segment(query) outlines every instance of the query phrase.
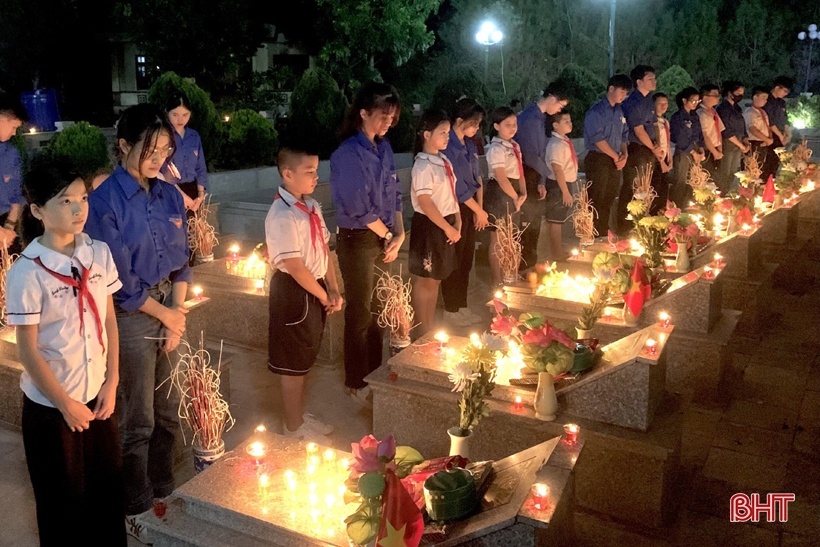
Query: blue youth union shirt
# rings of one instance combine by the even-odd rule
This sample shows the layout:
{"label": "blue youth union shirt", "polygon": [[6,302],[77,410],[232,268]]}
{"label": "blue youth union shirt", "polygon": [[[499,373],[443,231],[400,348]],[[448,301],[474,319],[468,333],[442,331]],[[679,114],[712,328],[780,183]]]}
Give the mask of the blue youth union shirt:
{"label": "blue youth union shirt", "polygon": [[103,241],[108,244],[119,273],[123,286],[114,296],[115,303],[127,312],[134,312],[142,306],[148,297],[147,290],[167,277],[173,282],[191,282],[193,278],[191,269],[188,265],[189,255],[186,224],[186,214],[181,195],[172,185],[160,180],[153,180],[147,193],[139,184],[136,179],[119,165],[112,175],[89,195],[89,214],[85,230],[92,238]]}
{"label": "blue youth union shirt", "polygon": [[337,227],[348,229],[367,229],[367,225],[379,219],[389,228],[394,228],[394,212],[402,212],[402,195],[397,176],[392,148],[386,139],[380,137],[374,145],[362,131],[346,140],[342,144],[332,155],[330,161],[331,172],[330,181],[332,196],[337,208]]}
{"label": "blue youth union shirt", "polygon": [[585,148],[589,150],[598,150],[596,143],[604,140],[616,153],[620,153],[621,144],[628,141],[629,129],[621,105],[617,104],[613,107],[605,97],[589,109],[585,115],[583,136]]}
{"label": "blue youth union shirt", "polygon": [[629,142],[642,144],[635,134],[633,128],[643,126],[652,142],[656,142],[657,137],[654,123],[656,117],[654,111],[654,102],[651,95],[644,96],[639,90],[635,89],[631,93],[621,105],[621,107],[626,118],[629,130]]}
{"label": "blue youth union shirt", "polygon": [[676,146],[676,151],[687,153],[697,146],[703,146],[702,130],[698,113],[694,110],[688,114],[684,109],[680,109],[672,115],[670,122],[670,136],[672,141]]}
{"label": "blue youth union shirt", "polygon": [[[200,136],[195,130],[186,127],[184,137],[182,137],[174,130],[175,150],[172,160],[179,173],[179,180],[174,182],[195,182],[199,185],[203,186],[206,192],[209,190],[208,180],[208,176],[206,164]],[[162,172],[168,172],[164,168]]]}
{"label": "blue youth union shirt", "polygon": [[13,204],[23,204],[24,202],[21,189],[22,183],[21,159],[18,150],[10,141],[0,143],[0,214],[5,214],[9,212]]}
{"label": "blue youth union shirt", "polygon": [[476,145],[467,137],[462,145],[455,132],[451,130],[447,148],[443,151],[444,155],[451,161],[456,179],[456,192],[459,203],[464,203],[474,196],[480,187],[479,180],[480,177]]}
{"label": "blue youth union shirt", "polygon": [[540,109],[537,104],[533,103],[520,113],[517,118],[518,130],[514,139],[520,146],[522,157],[522,162],[538,172],[540,176],[539,184],[545,184],[548,173],[546,162],[546,147],[548,139],[546,131],[546,115]]}

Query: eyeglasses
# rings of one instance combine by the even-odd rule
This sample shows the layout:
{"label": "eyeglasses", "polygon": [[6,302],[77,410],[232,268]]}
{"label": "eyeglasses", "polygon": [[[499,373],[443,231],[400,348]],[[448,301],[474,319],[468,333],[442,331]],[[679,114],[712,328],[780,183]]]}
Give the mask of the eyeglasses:
{"label": "eyeglasses", "polygon": [[171,156],[174,151],[174,147],[170,146],[163,149],[155,149],[147,154],[147,157],[150,158],[158,157],[160,159],[165,159]]}
{"label": "eyeglasses", "polygon": [[699,99],[688,99],[688,103],[689,102],[692,104],[698,104],[702,101]]}

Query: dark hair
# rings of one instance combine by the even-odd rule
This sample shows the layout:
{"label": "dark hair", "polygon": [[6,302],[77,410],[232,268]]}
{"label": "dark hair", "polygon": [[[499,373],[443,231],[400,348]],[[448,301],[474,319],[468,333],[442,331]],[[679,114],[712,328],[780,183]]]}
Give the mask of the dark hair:
{"label": "dark hair", "polygon": [[192,112],[192,108],[188,95],[180,91],[171,95],[171,96],[166,103],[165,107],[165,111],[168,112],[180,106],[182,106],[188,110]]}
{"label": "dark hair", "polygon": [[719,87],[717,85],[710,83],[706,83],[708,84],[703,84],[700,88],[700,95],[703,96],[707,93],[710,92],[715,91],[719,91]]}
{"label": "dark hair", "polygon": [[459,118],[465,121],[477,120],[479,124],[484,119],[486,112],[484,108],[471,98],[462,98],[456,102],[450,113],[451,117],[451,122],[454,124]]}
{"label": "dark hair", "polygon": [[699,90],[694,87],[690,86],[685,88],[678,93],[675,98],[675,102],[679,109],[683,109],[683,105],[684,101],[695,95],[700,95]]}
{"label": "dark hair", "polygon": [[764,93],[768,95],[771,91],[769,89],[763,86],[754,86],[752,90],[752,95],[753,97],[759,94],[763,94]]}
{"label": "dark hair", "polygon": [[744,87],[743,83],[737,80],[727,80],[723,82],[721,92],[724,97],[730,94],[734,94],[739,88]]}
{"label": "dark hair", "polygon": [[607,91],[611,87],[618,89],[622,89],[628,92],[632,90],[633,84],[631,80],[627,75],[623,74],[616,74],[609,78],[607,85]]}
{"label": "dark hair", "polygon": [[401,101],[396,89],[391,85],[371,81],[366,83],[359,89],[345,115],[339,134],[342,139],[346,139],[358,133],[362,126],[362,119],[360,113],[362,109],[370,113],[376,110],[382,110],[389,111],[395,109],[395,113],[391,127],[395,127],[399,120],[401,109]]}
{"label": "dark hair", "polygon": [[794,79],[790,78],[791,77],[781,75],[775,78],[772,88],[779,86],[791,90],[794,85]]}
{"label": "dark hair", "polygon": [[657,92],[653,94],[652,99],[653,97],[653,102],[657,102],[657,100],[663,98],[668,99],[668,97],[665,93],[661,92]]}
{"label": "dark hair", "polygon": [[0,115],[10,118],[18,119],[22,122],[28,121],[28,114],[20,102],[9,95],[5,93],[0,93]]}
{"label": "dark hair", "polygon": [[[116,136],[117,140],[115,147],[117,158],[122,159],[123,154],[119,147],[119,140],[123,138],[129,145],[134,146],[141,140],[142,148],[139,160],[141,165],[151,153],[160,132],[166,131],[172,143],[174,142],[174,132],[165,114],[155,105],[145,103],[129,107],[122,112],[116,126],[117,132]],[[173,151],[169,158],[173,156]]]}
{"label": "dark hair", "polygon": [[435,129],[444,122],[450,123],[450,119],[445,111],[437,109],[431,109],[423,112],[419,120],[414,147],[414,155],[422,151],[423,151],[424,141],[424,132],[436,130]]}
{"label": "dark hair", "polygon": [[492,123],[497,124],[502,122],[511,116],[516,116],[515,111],[509,107],[503,106],[495,109],[492,114]]}
{"label": "dark hair", "polygon": [[645,77],[647,73],[655,73],[655,69],[651,66],[647,65],[637,65],[632,69],[630,73],[630,77],[632,81],[634,86],[637,87],[637,82]]}
{"label": "dark hair", "polygon": [[82,178],[69,161],[63,158],[50,159],[44,155],[38,157],[24,178],[22,189],[27,202],[23,209],[19,230],[24,247],[44,232],[43,222],[33,216],[31,205],[42,207],[50,200],[61,193],[75,181]]}
{"label": "dark hair", "polygon": [[570,86],[564,81],[559,79],[554,81],[547,86],[542,94],[544,98],[553,97],[558,101],[569,101],[571,92]]}
{"label": "dark hair", "polygon": [[309,150],[303,147],[288,146],[280,148],[277,158],[277,168],[280,175],[284,181],[283,172],[284,169],[288,169],[293,170],[300,164],[303,159],[307,157],[318,156],[318,153]]}
{"label": "dark hair", "polygon": [[564,116],[570,116],[570,112],[563,109],[558,112],[550,116],[547,123],[549,128],[552,128],[553,124],[561,121]]}

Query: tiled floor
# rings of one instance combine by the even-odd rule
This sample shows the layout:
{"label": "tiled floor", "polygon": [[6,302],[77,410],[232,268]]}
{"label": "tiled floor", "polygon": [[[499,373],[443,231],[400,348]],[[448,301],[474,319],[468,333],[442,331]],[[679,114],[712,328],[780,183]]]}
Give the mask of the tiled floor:
{"label": "tiled floor", "polygon": [[[617,545],[646,546],[735,546],[792,547],[817,545],[820,532],[820,323],[820,259],[816,250],[779,272],[774,301],[776,318],[760,341],[739,343],[735,363],[742,379],[735,387],[733,401],[724,409],[692,406],[687,409],[682,442],[682,467],[680,507],[674,524],[662,531],[638,531],[582,513],[576,518],[580,544],[585,537],[589,546]],[[225,437],[229,449],[248,436],[259,422],[278,430],[280,413],[277,378],[265,370],[266,355],[239,350],[231,368],[231,407],[238,424]],[[0,547],[25,547],[37,545],[33,499],[24,460],[20,434],[0,429]],[[319,363],[309,377],[309,410],[338,428],[332,438],[340,449],[368,432],[370,415],[342,393],[343,374],[339,363]],[[794,492],[798,499],[791,504],[788,523],[729,523],[729,497],[736,492]],[[484,313],[483,303],[488,295],[486,286],[471,295],[471,309]]]}

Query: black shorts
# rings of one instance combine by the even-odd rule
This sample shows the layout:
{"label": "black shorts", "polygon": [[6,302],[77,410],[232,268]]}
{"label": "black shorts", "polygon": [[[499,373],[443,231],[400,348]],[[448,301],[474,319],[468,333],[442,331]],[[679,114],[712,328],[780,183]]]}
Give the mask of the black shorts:
{"label": "black shorts", "polygon": [[[411,274],[421,277],[442,280],[448,278],[456,266],[456,254],[454,245],[450,245],[443,230],[432,222],[427,216],[416,211],[412,217],[409,248],[409,267]],[[452,227],[455,223],[455,214],[443,217]]]}
{"label": "black shorts", "polygon": [[[507,214],[511,215],[514,222],[519,223],[520,213],[516,213],[514,200],[501,189],[497,181],[490,179],[485,186],[484,201],[484,209],[490,217],[490,221],[494,222],[505,218]],[[509,179],[517,194],[518,179]]]}
{"label": "black shorts", "polygon": [[[290,376],[299,376],[307,374],[318,354],[323,335],[326,318],[325,308],[316,297],[308,292],[289,274],[277,270],[271,279],[269,306],[269,357],[268,368],[273,373]],[[319,279],[320,286],[325,287],[324,281]]]}
{"label": "black shorts", "polygon": [[[545,218],[547,222],[554,223],[563,223],[572,216],[572,206],[565,206],[563,203],[563,195],[560,187],[557,181],[547,178],[545,187],[547,192]],[[577,182],[567,182],[568,191],[575,197],[577,193]]]}

